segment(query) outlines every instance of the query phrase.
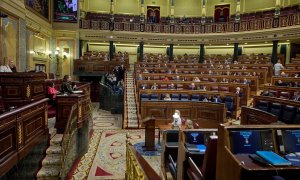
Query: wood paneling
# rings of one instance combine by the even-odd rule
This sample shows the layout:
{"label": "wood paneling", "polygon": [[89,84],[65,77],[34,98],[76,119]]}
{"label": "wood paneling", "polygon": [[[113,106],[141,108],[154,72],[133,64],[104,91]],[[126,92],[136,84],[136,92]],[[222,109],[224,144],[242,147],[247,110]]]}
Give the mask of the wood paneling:
{"label": "wood paneling", "polygon": [[47,121],[48,120],[47,113],[47,105],[48,99],[43,99],[25,106],[20,107],[13,111],[4,113],[0,115],[0,176],[4,175],[7,171],[26,155],[32,148],[49,134],[48,130]]}
{"label": "wood paneling", "polygon": [[227,122],[225,116],[226,113],[224,104],[213,103],[203,102],[193,102],[189,101],[181,102],[174,102],[170,101],[166,102],[162,101],[151,102],[147,101],[141,101],[141,119],[151,116],[155,117],[156,121],[156,126],[160,124],[167,124],[173,121],[172,115],[176,109],[180,111],[181,118],[188,118],[198,123],[201,128],[216,128],[221,123]]}

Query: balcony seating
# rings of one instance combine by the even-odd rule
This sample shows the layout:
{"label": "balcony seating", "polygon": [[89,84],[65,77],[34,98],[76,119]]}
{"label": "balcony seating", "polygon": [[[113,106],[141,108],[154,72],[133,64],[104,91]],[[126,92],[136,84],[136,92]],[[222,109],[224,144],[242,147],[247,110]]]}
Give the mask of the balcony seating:
{"label": "balcony seating", "polygon": [[160,87],[160,89],[166,90],[167,88],[167,84],[161,84]]}
{"label": "balcony seating", "polygon": [[269,107],[269,103],[266,101],[259,101],[257,106],[256,107],[256,108],[261,110],[264,111],[268,112]]}
{"label": "balcony seating", "polygon": [[281,121],[282,121],[287,124],[292,124],[294,119],[294,117],[296,114],[296,108],[293,106],[287,105],[283,107]]}

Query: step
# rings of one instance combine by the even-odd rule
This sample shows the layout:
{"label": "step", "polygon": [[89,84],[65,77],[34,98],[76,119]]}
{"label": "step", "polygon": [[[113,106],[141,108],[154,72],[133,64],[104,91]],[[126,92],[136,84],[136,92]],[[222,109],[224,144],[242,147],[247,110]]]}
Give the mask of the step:
{"label": "step", "polygon": [[51,128],[50,130],[49,128],[50,139],[52,139],[57,133],[57,129],[55,128]]}
{"label": "step", "polygon": [[44,168],[44,166],[51,167],[55,166],[61,167],[62,162],[61,161],[61,155],[59,154],[52,154],[48,155],[45,155],[47,156],[43,159],[42,164]]}
{"label": "step", "polygon": [[37,174],[37,180],[55,180],[59,179],[60,168],[62,167],[42,167]]}
{"label": "step", "polygon": [[51,146],[46,150],[46,154],[61,154],[62,152],[61,146]]}
{"label": "step", "polygon": [[60,146],[62,141],[63,135],[64,134],[56,134],[50,141],[50,145],[56,146]]}

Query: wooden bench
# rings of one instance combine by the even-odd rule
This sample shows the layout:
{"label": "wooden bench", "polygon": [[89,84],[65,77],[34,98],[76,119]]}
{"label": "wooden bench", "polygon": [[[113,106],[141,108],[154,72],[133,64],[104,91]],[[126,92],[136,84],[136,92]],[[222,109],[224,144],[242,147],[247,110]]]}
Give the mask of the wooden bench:
{"label": "wooden bench", "polygon": [[[139,69],[137,68],[152,67],[157,67],[176,68],[200,68],[198,69],[209,68],[210,66],[210,64],[195,63],[196,64],[180,63],[153,63],[137,62],[139,63],[135,63],[135,70]],[[267,81],[270,82],[270,80],[273,74],[273,65],[269,63],[267,64],[227,64],[231,67],[229,68],[232,69],[238,70],[244,68],[242,67],[246,67],[246,70],[261,70],[259,69],[267,70]],[[217,70],[217,66],[221,65],[219,64],[214,64],[214,65]],[[222,64],[224,68],[223,70],[225,70],[225,66],[227,66],[226,64]]]}
{"label": "wooden bench", "polygon": [[[145,73],[140,73],[142,74],[135,74],[135,78],[136,80],[138,76],[141,75],[142,78],[146,80],[161,80],[167,77],[171,80],[175,78],[177,76],[182,80],[182,79],[186,81],[192,81],[194,77],[198,77],[201,81],[202,82],[221,82],[223,79],[224,78],[228,80],[228,83],[234,84],[232,83],[240,84],[242,84],[235,81],[240,80],[242,81],[245,77],[246,76],[231,76],[215,75],[211,75],[191,74],[176,74],[176,75],[172,74],[167,74],[161,73],[157,74]],[[259,89],[259,86],[258,77],[254,76],[247,76],[247,80],[250,81],[250,88],[251,94],[254,94],[254,96]]]}
{"label": "wooden bench", "polygon": [[74,74],[78,75],[87,74],[103,74],[107,72],[112,72],[113,69],[117,66],[119,66],[123,64],[126,68],[129,68],[129,62],[128,60],[124,61],[106,61],[88,60],[74,60]]}
{"label": "wooden bench", "polygon": [[[143,70],[147,69],[149,73],[155,73],[153,74],[160,73],[166,73],[175,75],[184,73],[185,74],[194,74],[213,75],[233,76],[235,75],[240,76],[244,76],[244,78],[246,78],[250,76],[252,76],[253,72],[257,73],[258,78],[259,80],[259,84],[266,84],[267,82],[267,70],[263,69],[249,69],[245,70],[237,69],[227,69],[229,70],[223,69],[212,69],[186,68],[152,68],[148,67],[150,68],[138,68],[134,71],[137,73],[144,73]],[[168,73],[169,70],[173,71],[172,72],[172,73]],[[177,73],[173,73],[176,71],[174,70],[177,70]],[[229,73],[229,75],[226,74]]]}
{"label": "wooden bench", "polygon": [[293,98],[295,93],[300,91],[300,89],[297,87],[289,87],[281,86],[269,85],[271,86],[266,86],[265,85],[264,90],[266,90],[270,93],[268,94],[272,93],[271,97],[272,96],[279,98],[280,98],[281,95],[282,97],[281,92],[283,92],[289,94],[289,97],[284,97],[287,99],[293,100],[291,99]]}
{"label": "wooden bench", "polygon": [[291,124],[296,123],[300,123],[300,119],[299,119],[298,115],[300,112],[299,110],[300,106],[300,102],[298,101],[294,101],[280,98],[265,96],[254,96],[253,99],[253,107],[264,111],[272,113],[277,116],[279,120],[285,122],[283,123]]}
{"label": "wooden bench", "polygon": [[[154,116],[156,119],[156,126],[162,124],[167,124],[173,121],[172,115],[176,109],[180,111],[180,115],[184,118],[188,118],[199,124],[200,127],[209,128],[214,128],[218,126],[218,124],[226,122],[226,111],[225,104],[221,103],[215,103],[205,102],[197,101],[199,102],[191,101],[183,101],[185,102],[177,101],[141,101],[140,105],[141,107],[141,119],[150,116]],[[234,110],[233,114],[236,115],[236,111]]]}
{"label": "wooden bench", "polygon": [[145,80],[138,80],[136,83],[138,98],[140,94],[140,90],[142,90],[142,85],[147,85],[147,89],[151,89],[151,86],[155,83],[158,85],[159,89],[164,90],[160,88],[162,87],[163,85],[166,89],[168,84],[169,85],[173,83],[177,90],[190,90],[190,86],[193,82],[197,88],[205,86],[207,91],[224,92],[230,92],[235,93],[237,87],[240,87],[243,94],[243,96],[240,100],[240,105],[247,105],[248,101],[249,99],[250,101],[250,90],[249,85],[245,84],[235,84],[221,83],[203,82],[183,81],[171,81],[165,82],[167,81],[153,80],[149,80],[151,81]]}
{"label": "wooden bench", "polygon": [[297,84],[298,88],[300,85],[300,78],[290,77],[274,77],[276,76],[272,77],[271,81],[271,85],[277,85],[275,84],[279,81],[277,80],[281,80],[282,82],[287,84],[287,86],[291,86],[290,83],[295,84]]}

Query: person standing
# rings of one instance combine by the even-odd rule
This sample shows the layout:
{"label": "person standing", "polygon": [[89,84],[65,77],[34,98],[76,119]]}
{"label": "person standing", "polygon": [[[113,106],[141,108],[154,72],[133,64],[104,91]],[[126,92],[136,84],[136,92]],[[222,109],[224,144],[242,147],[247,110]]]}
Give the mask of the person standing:
{"label": "person standing", "polygon": [[279,59],[276,64],[274,66],[274,74],[275,76],[279,76],[280,74],[280,70],[284,69],[284,67],[281,63]]}

